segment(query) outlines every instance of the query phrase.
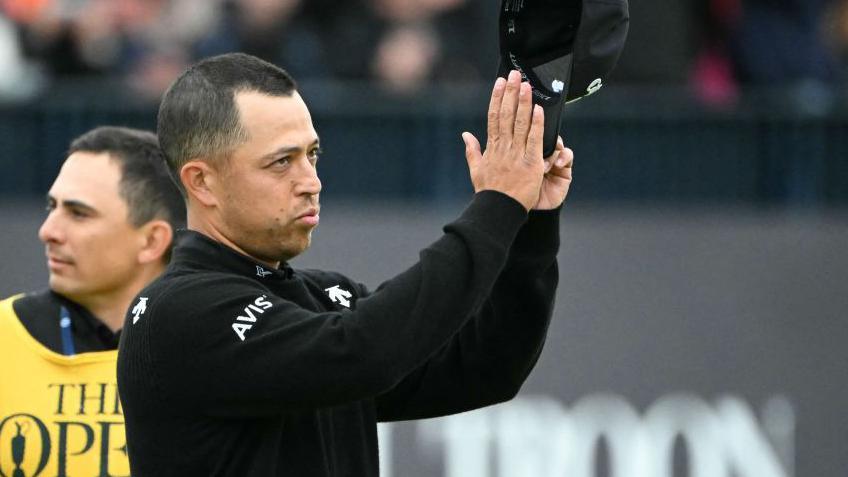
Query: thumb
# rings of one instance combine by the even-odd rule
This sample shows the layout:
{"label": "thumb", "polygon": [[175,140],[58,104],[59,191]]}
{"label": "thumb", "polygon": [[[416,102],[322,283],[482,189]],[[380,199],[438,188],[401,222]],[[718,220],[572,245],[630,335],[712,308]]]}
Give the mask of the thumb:
{"label": "thumb", "polygon": [[474,135],[468,132],[462,132],[462,138],[465,144],[465,154],[469,167],[473,167],[482,159],[481,148],[479,141]]}

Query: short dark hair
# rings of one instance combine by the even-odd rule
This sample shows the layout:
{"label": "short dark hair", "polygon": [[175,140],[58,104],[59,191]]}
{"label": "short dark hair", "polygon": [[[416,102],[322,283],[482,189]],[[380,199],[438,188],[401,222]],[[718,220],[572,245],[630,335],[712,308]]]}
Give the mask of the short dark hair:
{"label": "short dark hair", "polygon": [[156,136],[151,132],[123,127],[103,126],[94,129],[74,139],[69,148],[68,155],[78,152],[101,153],[108,153],[111,159],[119,164],[121,171],[121,178],[119,184],[119,194],[126,202],[128,209],[128,220],[133,226],[138,227],[154,219],[166,220],[174,230],[183,226],[185,222],[185,204],[169,174],[167,166]]}
{"label": "short dark hair", "polygon": [[174,81],[164,95],[159,109],[157,130],[162,148],[175,181],[185,196],[185,191],[179,177],[179,172],[183,165],[192,159],[227,157],[234,148],[248,139],[246,131],[242,127],[235,96],[238,92],[253,91],[273,96],[291,96],[297,87],[295,81],[286,71],[256,57],[241,53],[230,53],[205,59],[191,66]]}

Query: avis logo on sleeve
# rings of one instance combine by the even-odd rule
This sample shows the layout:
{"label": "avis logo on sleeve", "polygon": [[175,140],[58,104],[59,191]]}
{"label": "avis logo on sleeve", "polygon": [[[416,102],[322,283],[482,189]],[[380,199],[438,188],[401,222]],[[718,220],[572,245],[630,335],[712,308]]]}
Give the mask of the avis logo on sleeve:
{"label": "avis logo on sleeve", "polygon": [[271,302],[267,300],[267,295],[261,295],[255,299],[252,303],[248,304],[240,315],[236,317],[235,321],[231,326],[241,341],[245,341],[245,333],[252,328],[253,324],[257,321],[257,317],[273,306]]}

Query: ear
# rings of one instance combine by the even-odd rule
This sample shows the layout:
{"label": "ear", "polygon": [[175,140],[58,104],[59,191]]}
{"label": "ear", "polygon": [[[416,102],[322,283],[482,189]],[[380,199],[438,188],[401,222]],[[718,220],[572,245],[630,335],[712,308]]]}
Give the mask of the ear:
{"label": "ear", "polygon": [[141,242],[141,247],[138,253],[138,260],[140,264],[146,264],[155,262],[161,260],[166,253],[174,238],[174,233],[172,228],[167,221],[156,219],[145,224],[139,229]]}
{"label": "ear", "polygon": [[218,200],[214,193],[216,185],[218,181],[218,171],[205,161],[197,160],[192,160],[183,165],[180,171],[180,178],[189,198],[196,200],[201,204],[208,207],[217,206]]}

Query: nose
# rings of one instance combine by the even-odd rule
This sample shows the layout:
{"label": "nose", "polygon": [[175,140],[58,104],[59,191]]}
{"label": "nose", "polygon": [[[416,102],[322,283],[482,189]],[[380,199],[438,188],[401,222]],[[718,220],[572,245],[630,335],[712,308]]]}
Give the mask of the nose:
{"label": "nose", "polygon": [[40,240],[46,244],[51,243],[60,243],[63,241],[64,237],[61,227],[59,223],[58,210],[56,209],[50,211],[39,229],[38,234]]}
{"label": "nose", "polygon": [[300,173],[295,181],[294,187],[296,195],[312,195],[316,196],[322,191],[322,185],[317,173],[316,166],[307,161],[303,161]]}

